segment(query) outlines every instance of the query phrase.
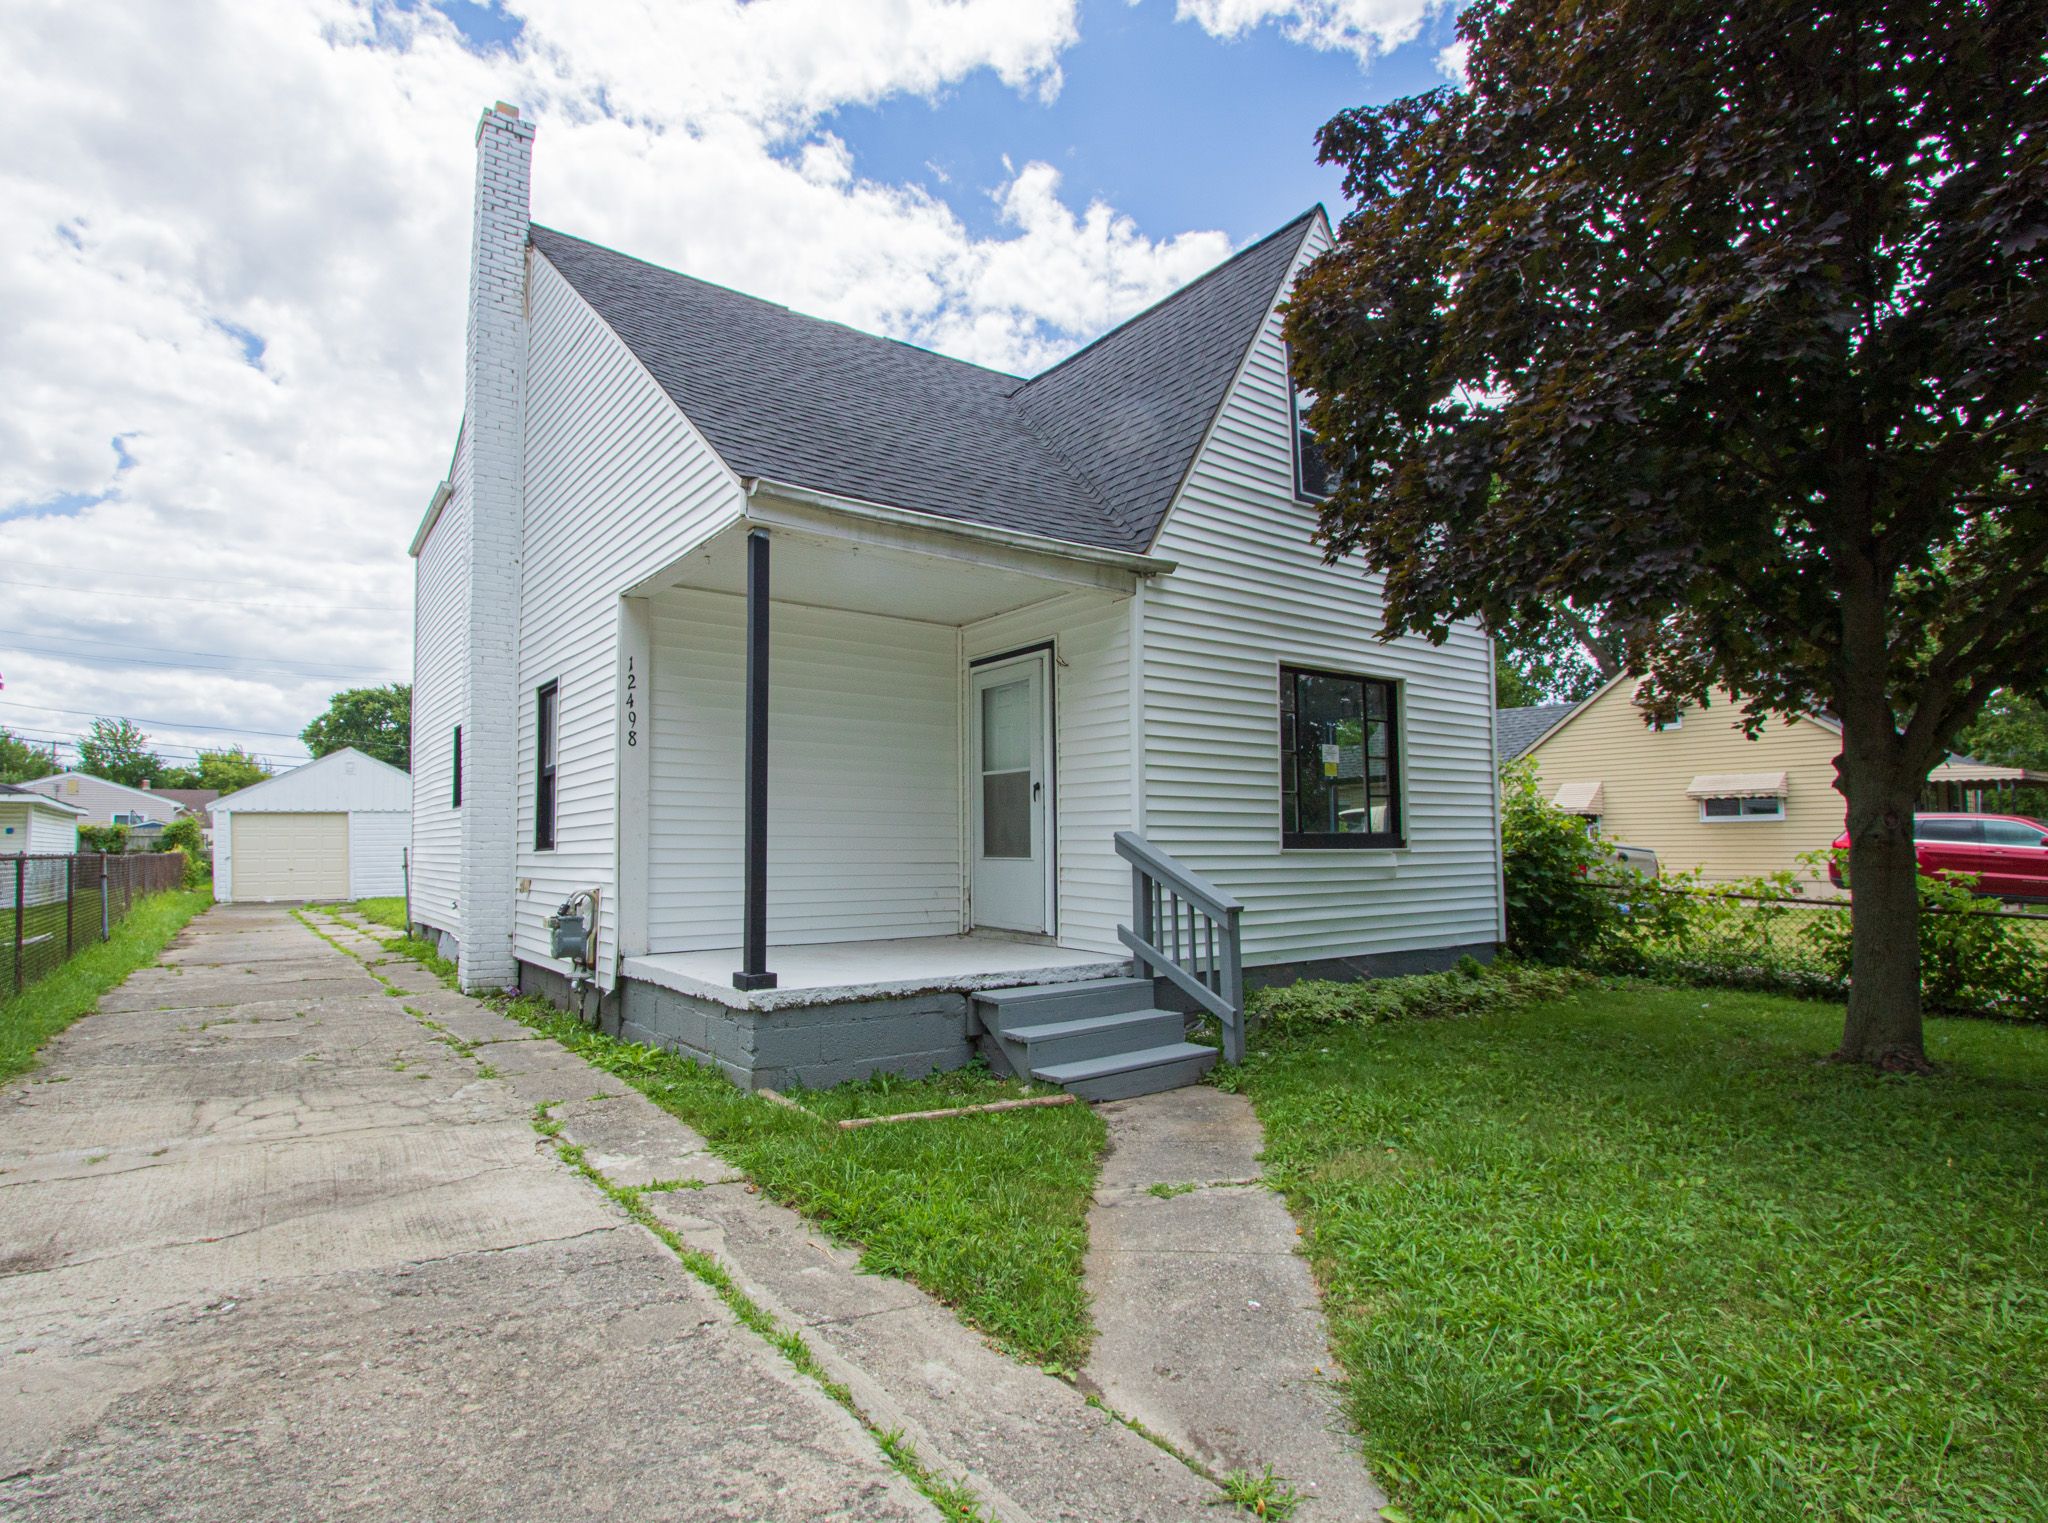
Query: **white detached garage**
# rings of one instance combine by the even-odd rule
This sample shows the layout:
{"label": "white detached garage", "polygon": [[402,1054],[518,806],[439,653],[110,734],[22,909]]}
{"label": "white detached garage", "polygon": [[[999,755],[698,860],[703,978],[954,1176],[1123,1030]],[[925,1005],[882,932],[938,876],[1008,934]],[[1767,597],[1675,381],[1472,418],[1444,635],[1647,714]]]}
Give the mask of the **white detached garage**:
{"label": "white detached garage", "polygon": [[216,899],[224,902],[341,899],[399,895],[405,891],[405,855],[411,835],[411,782],[409,774],[348,747],[217,801],[212,810],[215,823],[214,887]]}

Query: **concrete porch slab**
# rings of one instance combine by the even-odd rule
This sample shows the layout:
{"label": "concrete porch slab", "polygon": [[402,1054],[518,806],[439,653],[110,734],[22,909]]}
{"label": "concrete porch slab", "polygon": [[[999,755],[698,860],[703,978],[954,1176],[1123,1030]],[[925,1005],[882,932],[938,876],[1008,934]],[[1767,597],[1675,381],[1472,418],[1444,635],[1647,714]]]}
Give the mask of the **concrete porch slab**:
{"label": "concrete porch slab", "polygon": [[742,956],[738,948],[653,954],[624,960],[624,976],[738,1010],[759,1011],[1121,976],[1129,971],[1128,958],[980,932],[957,935],[771,947],[767,963],[779,980],[774,989],[745,992],[731,986]]}

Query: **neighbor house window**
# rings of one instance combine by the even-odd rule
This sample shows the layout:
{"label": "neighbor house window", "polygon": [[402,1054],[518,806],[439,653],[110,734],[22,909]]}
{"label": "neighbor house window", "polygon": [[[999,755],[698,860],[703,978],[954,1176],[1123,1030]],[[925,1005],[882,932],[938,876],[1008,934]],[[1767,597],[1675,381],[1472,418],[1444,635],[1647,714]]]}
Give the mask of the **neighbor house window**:
{"label": "neighbor house window", "polygon": [[462,805],[463,775],[463,761],[462,728],[458,725],[453,728],[452,747],[452,775],[451,806],[459,809]]}
{"label": "neighbor house window", "polygon": [[536,850],[551,850],[555,844],[556,822],[556,781],[558,685],[551,681],[537,690],[536,725],[537,786],[535,800],[534,843]]}
{"label": "neighbor house window", "polygon": [[1784,819],[1784,799],[1776,796],[1756,797],[1711,797],[1700,800],[1700,819],[1709,822],[1761,819]]}
{"label": "neighbor house window", "polygon": [[1391,682],[1308,669],[1281,668],[1280,729],[1283,846],[1291,848],[1350,848],[1402,845],[1398,767],[1398,688]]}

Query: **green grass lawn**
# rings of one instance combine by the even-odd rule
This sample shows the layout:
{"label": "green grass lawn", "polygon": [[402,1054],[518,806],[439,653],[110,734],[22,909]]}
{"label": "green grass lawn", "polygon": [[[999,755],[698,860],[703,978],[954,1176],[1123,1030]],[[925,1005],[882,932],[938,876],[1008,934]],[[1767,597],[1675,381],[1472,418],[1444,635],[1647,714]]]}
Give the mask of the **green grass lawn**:
{"label": "green grass lawn", "polygon": [[1087,1244],[1086,1218],[1106,1129],[1087,1106],[1070,1105],[840,1130],[829,1119],[959,1106],[1018,1095],[1020,1088],[977,1067],[915,1081],[888,1077],[799,1094],[800,1113],[739,1090],[720,1074],[677,1055],[606,1038],[536,998],[516,1002],[508,1012],[630,1083],[706,1137],[716,1151],[768,1193],[861,1248],[864,1268],[912,1279],[1020,1359],[1039,1364],[1078,1365],[1093,1333],[1080,1275]]}
{"label": "green grass lawn", "polygon": [[370,921],[388,928],[401,931],[407,930],[405,915],[405,901],[402,896],[366,898],[353,901],[350,907]]}
{"label": "green grass lawn", "polygon": [[1344,1398],[1376,1472],[1415,1519],[2048,1519],[2048,1029],[1930,1020],[1928,1049],[1944,1071],[1934,1079],[1886,1078],[1818,1063],[1840,1038],[1840,1007],[1750,994],[1611,985],[1562,1001],[1472,1019],[1299,1029],[1272,1037],[1234,1081],[1252,1096],[1268,1132],[1267,1167],[1288,1194],[1326,1293],[1335,1349],[1349,1376]]}
{"label": "green grass lawn", "polygon": [[[30,1069],[43,1043],[93,1008],[99,997],[137,968],[150,964],[178,931],[211,902],[210,891],[164,892],[141,899],[114,928],[110,941],[98,943],[97,899],[95,895],[91,936],[80,953],[16,996],[0,1001],[0,1083]],[[61,936],[63,922],[60,904],[56,924]]]}

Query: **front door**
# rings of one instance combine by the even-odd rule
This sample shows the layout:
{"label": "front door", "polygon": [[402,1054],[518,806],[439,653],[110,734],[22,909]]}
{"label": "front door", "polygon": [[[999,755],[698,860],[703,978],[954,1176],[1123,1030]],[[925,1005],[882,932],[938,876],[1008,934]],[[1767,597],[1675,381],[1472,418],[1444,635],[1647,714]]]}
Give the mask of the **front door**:
{"label": "front door", "polygon": [[1032,933],[1049,933],[1052,923],[1048,652],[1037,651],[974,668],[970,685],[971,894],[973,919],[976,926]]}

